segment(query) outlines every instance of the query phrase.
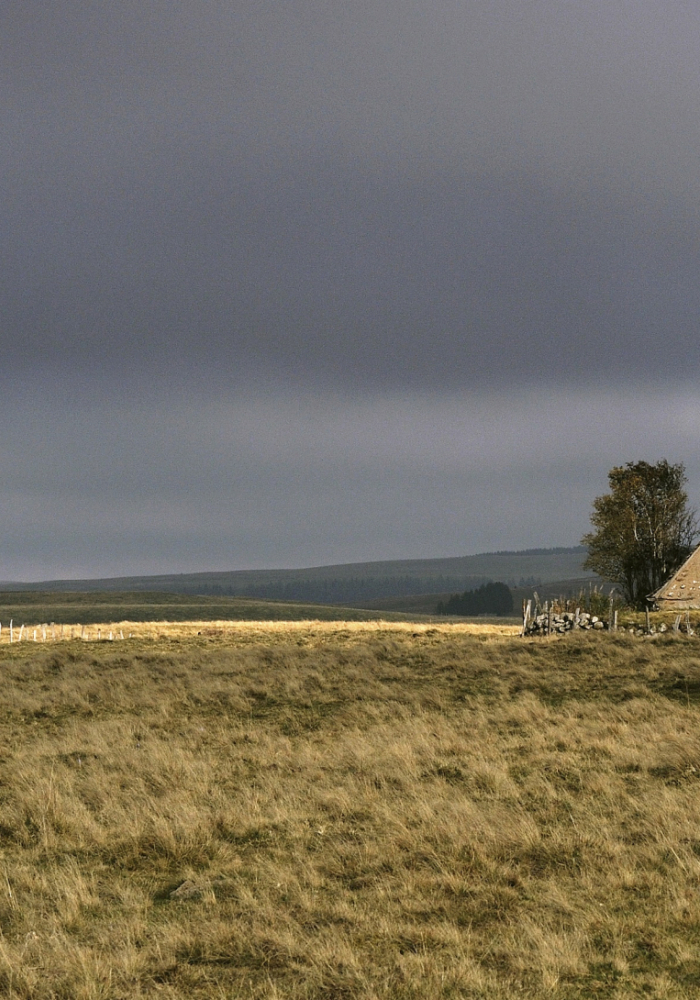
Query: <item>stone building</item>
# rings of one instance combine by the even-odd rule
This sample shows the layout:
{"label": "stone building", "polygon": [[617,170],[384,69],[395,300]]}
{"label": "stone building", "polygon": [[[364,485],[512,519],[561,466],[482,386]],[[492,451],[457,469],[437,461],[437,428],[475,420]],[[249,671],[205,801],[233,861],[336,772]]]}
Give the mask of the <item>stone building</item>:
{"label": "stone building", "polygon": [[700,547],[698,547],[681,566],[669,580],[650,597],[660,610],[671,610],[700,609]]}

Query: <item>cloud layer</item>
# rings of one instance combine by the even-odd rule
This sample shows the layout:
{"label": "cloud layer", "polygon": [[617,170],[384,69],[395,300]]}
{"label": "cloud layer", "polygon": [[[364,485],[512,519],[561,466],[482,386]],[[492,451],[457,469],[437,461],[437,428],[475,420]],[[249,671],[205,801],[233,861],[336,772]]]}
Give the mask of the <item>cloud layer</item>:
{"label": "cloud layer", "polygon": [[336,7],[305,0],[297,4],[73,4],[9,6],[2,25],[6,55],[4,89],[4,257],[2,354],[13,369],[47,367],[98,374],[118,366],[123,377],[147,368],[150,378],[188,371],[238,380],[273,375],[313,384],[451,387],[556,379],[577,382],[657,379],[666,362],[682,356],[686,375],[696,374],[695,330],[700,284],[696,43],[700,14],[686,6],[573,4],[390,3]]}
{"label": "cloud layer", "polygon": [[[324,564],[365,559],[450,556],[499,549],[576,543],[587,527],[592,499],[607,489],[607,469],[636,458],[681,460],[694,455],[700,405],[694,393],[619,394],[566,391],[545,393],[364,396],[361,400],[338,394],[285,395],[281,391],[267,396],[156,398],[144,403],[114,395],[85,401],[53,399],[51,428],[40,401],[4,400],[2,417],[22,423],[22,438],[5,439],[2,450],[3,481],[0,504],[4,526],[4,578],[45,579],[57,575],[81,576]],[[700,461],[690,461],[691,494],[698,499]]]}
{"label": "cloud layer", "polygon": [[0,384],[4,392],[6,577],[281,565],[577,542],[610,464],[640,458],[686,460],[693,469],[700,273],[699,179],[700,9],[688,3],[605,3],[385,0],[349,4],[147,0],[10,2],[0,12],[1,175]]}

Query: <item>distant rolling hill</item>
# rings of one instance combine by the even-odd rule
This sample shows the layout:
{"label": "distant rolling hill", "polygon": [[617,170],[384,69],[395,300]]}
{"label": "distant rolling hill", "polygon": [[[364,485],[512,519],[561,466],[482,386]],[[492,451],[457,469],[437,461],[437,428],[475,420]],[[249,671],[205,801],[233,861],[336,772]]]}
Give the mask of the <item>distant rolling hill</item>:
{"label": "distant rolling hill", "polygon": [[401,560],[343,564],[301,569],[259,570],[75,580],[56,580],[31,583],[0,583],[3,591],[57,591],[86,592],[103,591],[172,593],[218,597],[246,597],[266,600],[301,601],[323,604],[346,604],[427,595],[443,595],[472,589],[490,581],[501,581],[514,588],[526,588],[558,581],[594,577],[583,570],[582,565],[586,555],[585,547],[534,549],[518,551],[506,551],[439,559]]}

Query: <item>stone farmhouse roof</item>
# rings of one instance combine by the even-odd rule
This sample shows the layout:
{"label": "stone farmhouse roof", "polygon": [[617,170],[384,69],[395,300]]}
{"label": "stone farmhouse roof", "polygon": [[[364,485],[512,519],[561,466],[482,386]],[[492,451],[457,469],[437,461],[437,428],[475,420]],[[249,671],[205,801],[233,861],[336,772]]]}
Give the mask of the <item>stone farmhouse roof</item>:
{"label": "stone farmhouse roof", "polygon": [[680,609],[700,609],[700,547],[698,547],[681,566],[669,580],[650,597],[658,606],[661,610]]}

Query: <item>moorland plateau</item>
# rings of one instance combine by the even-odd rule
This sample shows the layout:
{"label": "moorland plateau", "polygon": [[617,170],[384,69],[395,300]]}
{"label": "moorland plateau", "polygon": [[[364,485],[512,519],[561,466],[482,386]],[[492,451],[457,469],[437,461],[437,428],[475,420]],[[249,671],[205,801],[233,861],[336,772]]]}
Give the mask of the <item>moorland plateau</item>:
{"label": "moorland plateau", "polygon": [[135,594],[142,591],[223,597],[243,597],[267,600],[298,601],[360,606],[375,606],[384,610],[419,610],[410,604],[406,607],[393,607],[395,601],[421,595],[432,595],[427,605],[432,612],[437,601],[491,581],[502,581],[513,587],[530,587],[526,596],[531,596],[533,587],[563,580],[573,592],[597,578],[582,568],[587,551],[580,546],[571,548],[536,549],[511,552],[507,551],[449,558],[382,561],[292,569],[247,570],[103,579],[57,580],[34,583],[3,583],[3,590],[24,591],[121,592]]}
{"label": "moorland plateau", "polygon": [[700,983],[700,640],[691,636],[570,635],[564,639],[524,640],[497,626],[395,622],[147,625],[137,637],[118,642],[2,643],[0,715],[0,995],[23,1000],[149,998],[486,998],[695,997]]}

